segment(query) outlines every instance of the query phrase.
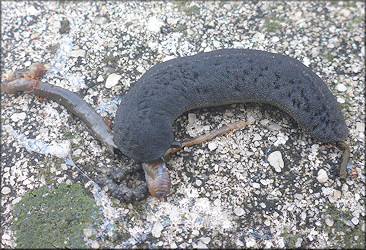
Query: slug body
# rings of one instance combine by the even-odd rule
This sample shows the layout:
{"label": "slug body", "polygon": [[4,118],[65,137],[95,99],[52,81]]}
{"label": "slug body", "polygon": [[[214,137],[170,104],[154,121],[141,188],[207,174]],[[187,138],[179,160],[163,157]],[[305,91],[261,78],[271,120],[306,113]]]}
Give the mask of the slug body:
{"label": "slug body", "polygon": [[338,103],[324,82],[310,69],[298,61],[286,56],[262,51],[239,49],[224,49],[175,59],[161,63],[153,67],[144,74],[124,97],[116,113],[114,131],[114,140],[121,152],[139,162],[151,162],[160,159],[170,147],[174,139],[172,125],[175,119],[185,112],[197,108],[237,103],[254,102],[271,104],[288,113],[304,129],[315,139],[323,143],[341,141],[348,137],[348,129]]}

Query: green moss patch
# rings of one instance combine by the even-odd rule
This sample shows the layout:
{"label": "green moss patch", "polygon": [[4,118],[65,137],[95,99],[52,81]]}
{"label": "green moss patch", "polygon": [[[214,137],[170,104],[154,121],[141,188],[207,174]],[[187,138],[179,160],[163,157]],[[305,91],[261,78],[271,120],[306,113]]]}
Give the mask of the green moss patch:
{"label": "green moss patch", "polygon": [[21,200],[13,207],[13,224],[11,228],[16,233],[16,242],[18,248],[86,248],[83,231],[84,228],[95,227],[100,223],[101,217],[100,208],[96,206],[95,201],[86,195],[80,185],[76,184],[70,186],[62,184],[53,190],[50,190],[46,185],[26,193]]}

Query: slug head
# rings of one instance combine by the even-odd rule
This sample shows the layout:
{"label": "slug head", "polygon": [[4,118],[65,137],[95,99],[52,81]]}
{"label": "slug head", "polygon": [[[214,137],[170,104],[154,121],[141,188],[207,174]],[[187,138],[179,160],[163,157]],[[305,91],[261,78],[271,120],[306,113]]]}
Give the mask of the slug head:
{"label": "slug head", "polygon": [[164,161],[162,159],[149,163],[142,163],[144,171],[148,189],[151,195],[156,198],[161,199],[168,195],[170,193],[171,187],[171,181],[169,171]]}

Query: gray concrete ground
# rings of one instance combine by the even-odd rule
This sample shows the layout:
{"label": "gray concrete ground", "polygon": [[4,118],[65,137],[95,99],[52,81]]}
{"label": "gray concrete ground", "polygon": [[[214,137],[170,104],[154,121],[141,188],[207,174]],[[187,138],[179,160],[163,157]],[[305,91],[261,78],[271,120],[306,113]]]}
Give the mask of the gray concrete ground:
{"label": "gray concrete ground", "polygon": [[[301,2],[210,2],[73,2],[68,3],[37,1],[27,2],[1,1],[1,57],[2,77],[14,70],[25,68],[36,62],[47,64],[51,68],[42,80],[77,92],[102,115],[113,119],[118,104],[123,95],[143,73],[157,63],[173,58],[223,48],[250,48],[285,54],[297,59],[315,71],[328,85],[340,104],[350,131],[351,160],[353,171],[357,176],[350,175],[344,184],[335,177],[341,153],[335,147],[318,143],[303,132],[289,116],[275,108],[264,105],[243,104],[195,110],[183,115],[174,124],[176,139],[183,140],[230,122],[248,120],[254,123],[243,130],[232,132],[202,145],[191,147],[167,158],[173,181],[172,193],[162,202],[150,197],[135,204],[125,204],[112,199],[92,182],[97,178],[97,169],[112,168],[116,162],[97,141],[92,138],[81,122],[56,103],[39,100],[27,94],[15,95],[1,94],[1,247],[10,248],[30,246],[61,247],[112,247],[177,248],[196,247],[200,248],[245,247],[317,247],[365,247],[365,172],[364,167],[365,85],[364,2],[309,2]],[[60,35],[61,22],[65,19],[70,22],[70,30]],[[63,191],[66,183],[70,188],[70,192]],[[268,164],[267,155],[275,161]],[[96,206],[90,206],[90,198]]]}

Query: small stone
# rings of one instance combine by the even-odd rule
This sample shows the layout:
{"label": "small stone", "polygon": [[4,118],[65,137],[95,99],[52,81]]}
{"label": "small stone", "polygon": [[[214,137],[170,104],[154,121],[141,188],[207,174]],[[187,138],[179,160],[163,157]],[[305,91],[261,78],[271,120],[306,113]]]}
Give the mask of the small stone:
{"label": "small stone", "polygon": [[250,238],[245,239],[247,249],[248,248],[253,248],[257,247],[257,243],[255,239],[250,237]]}
{"label": "small stone", "polygon": [[107,79],[105,85],[106,88],[111,88],[117,85],[119,81],[122,77],[121,75],[118,75],[114,73],[112,73]]}
{"label": "small stone", "polygon": [[20,120],[24,120],[26,117],[26,113],[24,112],[20,113],[16,113],[12,114],[10,118],[12,119],[12,121],[16,122]]}
{"label": "small stone", "polygon": [[195,229],[195,230],[192,231],[192,234],[196,236],[200,235],[199,234],[199,231]]}
{"label": "small stone", "polygon": [[77,49],[79,50],[74,50],[69,53],[69,56],[72,57],[85,57],[86,51],[82,49]]}
{"label": "small stone", "polygon": [[86,237],[89,238],[93,235],[93,229],[89,228],[85,228],[84,230],[83,228],[83,232]]}
{"label": "small stone", "polygon": [[202,237],[201,240],[204,244],[208,244],[209,243],[211,239],[208,237]]}
{"label": "small stone", "polygon": [[144,67],[141,65],[139,65],[136,69],[138,72],[143,73],[146,71]]}
{"label": "small stone", "polygon": [[252,183],[252,186],[257,189],[261,188],[260,187],[260,184],[258,183],[254,183],[256,182]]}
{"label": "small stone", "polygon": [[188,123],[189,125],[193,125],[195,122],[197,118],[196,119],[196,114],[194,113],[188,113]]}
{"label": "small stone", "polygon": [[359,223],[359,219],[357,217],[353,217],[351,221],[354,225],[357,225]]}
{"label": "small stone", "polygon": [[332,227],[334,225],[334,221],[328,217],[325,218],[325,223],[330,227]]}
{"label": "small stone", "polygon": [[161,20],[155,17],[152,17],[148,20],[147,25],[147,29],[150,31],[155,32],[159,32],[162,25],[163,26],[164,24],[165,23]]}
{"label": "small stone", "polygon": [[208,145],[209,150],[213,151],[214,150],[217,148],[217,143],[215,142],[209,142]]}
{"label": "small stone", "polygon": [[205,244],[201,241],[199,241],[195,246],[194,248],[201,249],[207,249],[207,245]]}
{"label": "small stone", "polygon": [[276,43],[280,40],[279,37],[275,36],[273,37],[271,38],[273,39],[271,39],[273,43]]}
{"label": "small stone", "polygon": [[320,169],[322,170],[319,170],[318,174],[317,179],[320,183],[324,183],[328,180],[328,176],[327,173],[324,169]]}
{"label": "small stone", "polygon": [[220,42],[215,40],[213,42],[213,46],[216,48],[220,48],[222,46]]}
{"label": "small stone", "polygon": [[311,62],[309,58],[305,57],[303,59],[303,64],[307,66],[309,66]]}
{"label": "small stone", "polygon": [[338,200],[341,196],[341,191],[339,190],[335,190],[333,194],[333,198],[334,200]]}
{"label": "small stone", "polygon": [[157,221],[154,225],[153,229],[152,230],[152,235],[157,238],[159,238],[163,229],[163,227],[161,223],[159,222],[161,221]]}
{"label": "small stone", "polygon": [[273,125],[269,125],[268,128],[269,130],[273,131],[277,131],[281,130],[282,126],[281,128],[281,125],[277,124],[271,124]]}
{"label": "small stone", "polygon": [[91,248],[96,249],[100,248],[100,247],[99,243],[95,240],[94,240],[91,245]]}
{"label": "small stone", "polygon": [[343,9],[339,12],[342,12],[340,13],[346,17],[349,17],[352,13],[349,9]]}
{"label": "small stone", "polygon": [[177,24],[178,20],[178,19],[173,18],[169,17],[167,18],[167,22],[169,25],[173,25]]}
{"label": "small stone", "polygon": [[268,156],[268,161],[271,166],[274,167],[275,171],[277,172],[281,172],[283,167],[284,167],[284,163],[282,157],[282,155],[280,151],[276,151],[272,153]]}
{"label": "small stone", "polygon": [[202,185],[202,181],[198,179],[197,181],[196,179],[196,184],[197,186],[201,186]]}
{"label": "small stone", "polygon": [[238,207],[234,209],[234,213],[238,216],[240,216],[244,215],[245,211],[240,207]]}
{"label": "small stone", "polygon": [[345,103],[345,99],[341,97],[338,97],[337,100],[338,103],[343,104]]}
{"label": "small stone", "polygon": [[101,75],[99,75],[98,79],[97,77],[97,82],[103,82],[104,81],[104,77]]}
{"label": "small stone", "polygon": [[338,84],[336,87],[337,90],[341,92],[343,92],[347,90],[347,87],[343,84]]}
{"label": "small stone", "polygon": [[356,125],[356,131],[360,132],[362,132],[360,133],[365,132],[365,124],[362,122],[357,122]]}
{"label": "small stone", "polygon": [[11,189],[10,188],[5,186],[5,187],[2,188],[1,193],[5,195],[10,193],[11,191]]}
{"label": "small stone", "polygon": [[254,134],[253,141],[261,141],[262,139],[262,138],[259,134],[255,133],[257,134]]}

